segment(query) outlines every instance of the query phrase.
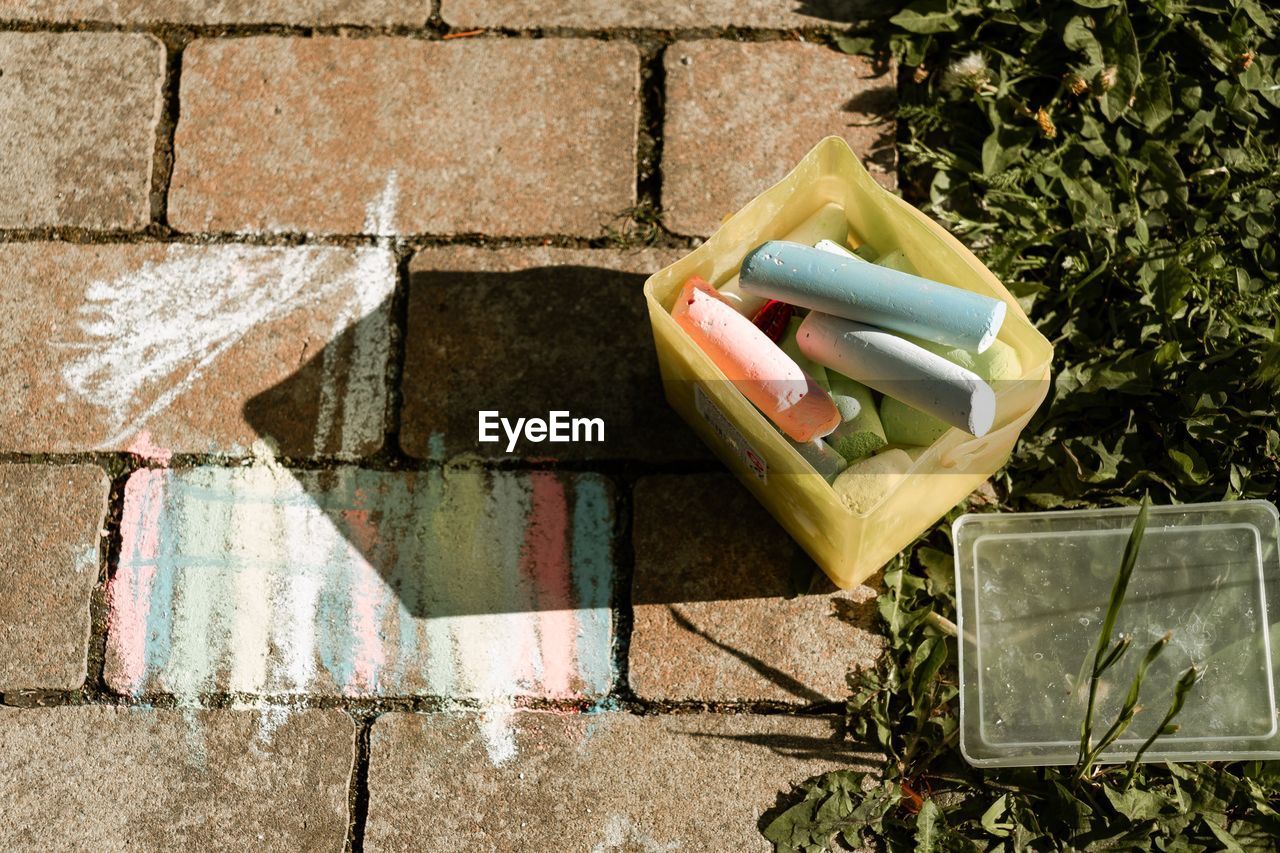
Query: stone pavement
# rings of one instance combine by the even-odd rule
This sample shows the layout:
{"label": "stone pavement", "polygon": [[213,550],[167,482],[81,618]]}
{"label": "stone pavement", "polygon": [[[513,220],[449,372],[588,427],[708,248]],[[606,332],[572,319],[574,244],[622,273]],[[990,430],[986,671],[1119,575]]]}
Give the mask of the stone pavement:
{"label": "stone pavement", "polygon": [[[645,277],[689,250],[826,134],[844,134],[884,184],[894,185],[893,72],[832,49],[834,37],[874,13],[874,4],[823,0],[555,1],[12,0],[0,5],[0,525],[0,847],[7,849],[744,850],[765,847],[757,828],[801,779],[868,760],[837,733],[848,671],[875,662],[874,588],[809,587],[814,566],[664,404],[641,289]],[[559,408],[606,423],[601,443],[477,443],[477,411],[532,418]]]}

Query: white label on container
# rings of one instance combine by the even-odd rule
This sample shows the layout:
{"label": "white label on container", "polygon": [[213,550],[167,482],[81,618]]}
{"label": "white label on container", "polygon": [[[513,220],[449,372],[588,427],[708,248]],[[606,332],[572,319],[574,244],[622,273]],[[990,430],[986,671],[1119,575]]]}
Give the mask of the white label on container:
{"label": "white label on container", "polygon": [[700,385],[695,384],[695,405],[698,412],[723,442],[729,446],[747,468],[763,482],[767,483],[768,466],[763,456],[752,447],[741,433],[706,393]]}

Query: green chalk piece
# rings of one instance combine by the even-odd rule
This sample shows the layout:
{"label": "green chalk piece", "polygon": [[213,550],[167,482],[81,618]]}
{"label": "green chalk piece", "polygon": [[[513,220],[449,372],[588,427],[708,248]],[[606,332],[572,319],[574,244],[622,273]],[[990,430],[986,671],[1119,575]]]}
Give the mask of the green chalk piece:
{"label": "green chalk piece", "polygon": [[[1022,369],[1016,349],[997,339],[983,354],[960,348],[954,348],[912,338],[913,342],[962,367],[972,371],[988,382],[1021,378]],[[950,427],[940,420],[917,410],[898,400],[886,397],[880,407],[880,416],[887,441],[895,445],[929,445],[942,436]]]}
{"label": "green chalk piece", "polygon": [[948,424],[937,418],[915,409],[897,399],[885,397],[879,410],[886,440],[894,445],[925,446],[932,444],[951,428]]}
{"label": "green chalk piece", "polygon": [[808,218],[785,237],[785,239],[811,245],[823,239],[829,239],[843,245],[848,235],[848,221],[841,206],[835,203],[829,203]]}
{"label": "green chalk piece", "polygon": [[860,383],[833,371],[827,371],[827,377],[829,390],[842,418],[842,423],[824,440],[837,450],[843,458],[852,463],[871,455],[886,444],[886,436],[870,390]]}
{"label": "green chalk piece", "polygon": [[1022,367],[1016,350],[1006,343],[997,339],[982,353],[958,347],[951,347],[911,337],[903,336],[912,342],[958,365],[975,373],[981,378],[989,382],[1017,379],[1021,377]]}
{"label": "green chalk piece", "polygon": [[906,453],[911,458],[913,462],[918,461],[921,456],[930,448],[926,446],[898,445],[887,445],[884,449],[885,451],[893,449],[900,450]]}
{"label": "green chalk piece", "polygon": [[782,350],[794,360],[800,368],[826,390],[830,390],[826,368],[810,359],[800,351],[797,342],[797,331],[804,318],[793,316],[789,322],[788,328],[779,344]]}
{"label": "green chalk piece", "polygon": [[813,468],[820,475],[829,483],[833,482],[838,475],[847,467],[848,463],[835,449],[827,444],[821,439],[815,439],[805,442],[798,442],[783,433],[783,437]]}
{"label": "green chalk piece", "polygon": [[873,508],[900,484],[913,463],[910,456],[902,450],[893,449],[884,451],[851,465],[834,480],[833,487],[846,506],[856,514],[864,514]]}
{"label": "green chalk piece", "polygon": [[875,262],[878,255],[869,245],[864,243],[858,246],[853,252],[858,257],[869,262]]}
{"label": "green chalk piece", "polygon": [[1016,349],[997,339],[988,349],[981,353],[959,348],[948,348],[931,343],[927,348],[958,365],[972,371],[988,382],[1021,378],[1022,368]]}
{"label": "green chalk piece", "polygon": [[875,262],[879,265],[898,271],[916,275],[916,270],[913,264],[907,259],[902,251],[897,248],[879,257]]}

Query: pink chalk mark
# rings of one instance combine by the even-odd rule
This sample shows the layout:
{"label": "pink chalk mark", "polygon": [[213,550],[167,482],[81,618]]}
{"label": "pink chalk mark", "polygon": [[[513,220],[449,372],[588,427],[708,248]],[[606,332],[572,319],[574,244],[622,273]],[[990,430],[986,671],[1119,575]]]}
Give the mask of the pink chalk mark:
{"label": "pink chalk mark", "polygon": [[143,430],[137,434],[127,448],[128,452],[158,463],[163,466],[168,466],[173,455],[172,451],[157,444],[153,439],[149,430]]}
{"label": "pink chalk mark", "polygon": [[537,599],[536,614],[543,666],[543,685],[548,694],[555,696],[571,696],[571,683],[575,672],[576,616],[572,603],[567,542],[568,510],[564,486],[554,473],[538,472],[532,475],[532,510],[529,516],[521,558],[521,571],[533,581]]}
{"label": "pink chalk mark", "polygon": [[379,670],[385,665],[386,654],[381,635],[379,608],[385,597],[375,569],[364,555],[371,554],[378,536],[376,525],[371,520],[369,511],[352,509],[342,512],[342,525],[355,577],[355,586],[351,603],[354,637],[352,683],[342,687],[347,694],[369,692],[374,689]]}
{"label": "pink chalk mark", "polygon": [[141,686],[145,674],[145,654],[151,591],[157,570],[155,562],[159,552],[159,520],[164,501],[165,471],[141,468],[126,483],[121,525],[122,531],[121,565],[109,587],[108,644],[118,665],[120,678],[131,692]]}

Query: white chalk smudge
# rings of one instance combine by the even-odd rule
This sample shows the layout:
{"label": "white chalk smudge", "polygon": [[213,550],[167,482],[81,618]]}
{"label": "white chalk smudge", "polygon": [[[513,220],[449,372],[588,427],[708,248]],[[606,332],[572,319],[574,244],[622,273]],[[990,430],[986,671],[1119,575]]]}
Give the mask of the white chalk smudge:
{"label": "white chalk smudge", "polygon": [[[516,757],[514,706],[511,702],[511,685],[536,680],[535,672],[541,670],[540,649],[533,619],[523,612],[479,612],[434,620],[448,625],[453,654],[461,665],[461,679],[480,702],[483,710],[477,720],[491,763],[500,766]],[[471,491],[470,500],[484,507],[480,518],[468,520],[473,524],[485,519],[498,519],[508,512],[521,519],[527,518],[532,510],[532,495],[527,481],[501,477],[487,485],[478,480],[455,481],[454,489]],[[486,535],[484,526],[468,532],[473,548],[487,554],[486,562],[501,569],[506,575],[498,580],[505,588],[516,589],[521,583],[518,568],[524,540],[524,529],[510,525],[494,525],[499,531],[497,538]]]}
{"label": "white chalk smudge", "polygon": [[[378,236],[377,249],[357,249],[356,276],[367,284],[356,289],[356,319],[365,318],[353,338],[348,373],[354,376],[381,377],[385,369],[390,338],[389,311],[378,311],[379,305],[389,298],[391,292],[374,283],[394,283],[396,278],[396,262],[392,251],[399,189],[396,171],[390,171],[381,196],[366,208],[365,230]],[[384,428],[383,422],[385,389],[382,383],[348,383],[341,444],[345,448],[358,446],[364,436],[381,434]]]}
{"label": "white chalk smudge", "polygon": [[335,532],[332,520],[303,506],[283,510],[284,548],[286,559],[299,569],[282,577],[276,615],[272,622],[272,640],[280,655],[282,679],[288,692],[305,693],[314,678],[317,645],[314,627],[323,577],[311,564],[312,548],[329,548],[329,540]]}
{"label": "white chalk smudge", "polygon": [[[340,451],[349,452],[370,435],[382,433],[383,366],[388,342],[386,313],[377,309],[392,295],[396,266],[388,235],[377,246],[356,250],[353,264],[350,250],[323,246],[279,247],[170,245],[163,260],[108,280],[90,282],[80,312],[81,340],[54,342],[53,346],[76,351],[61,374],[68,388],[91,405],[105,410],[110,431],[99,443],[100,447],[119,446],[190,389],[210,367],[253,328],[307,306],[339,296],[348,300],[333,329],[336,336],[356,321],[352,358],[346,376],[347,395]],[[369,227],[380,235],[391,233],[397,193],[394,172],[379,197],[368,207]],[[317,450],[323,452],[331,430],[337,402],[331,399],[322,406],[321,423],[317,424]],[[323,395],[334,396],[334,371],[326,369]]]}
{"label": "white chalk smudge", "polygon": [[295,709],[288,706],[276,704],[261,700],[251,699],[233,701],[230,706],[232,710],[245,711],[256,711],[256,726],[254,738],[257,743],[265,745],[270,744],[276,731],[286,723]]}
{"label": "white chalk smudge", "polygon": [[592,853],[608,853],[625,850],[629,851],[640,850],[646,853],[669,853],[680,849],[682,845],[677,841],[663,843],[652,838],[631,818],[623,815],[615,814],[609,818],[603,828],[603,838],[592,847]]}
{"label": "white chalk smudge", "polygon": [[486,702],[483,710],[477,718],[477,724],[484,743],[489,760],[494,767],[499,767],[515,759],[517,754],[514,723],[515,709],[513,703],[495,698]]}
{"label": "white chalk smudge", "polygon": [[262,689],[267,677],[269,628],[272,616],[271,574],[258,563],[256,551],[245,543],[275,540],[279,533],[279,514],[263,511],[261,507],[248,502],[233,504],[231,523],[237,532],[230,542],[229,556],[241,564],[234,572],[232,584],[234,599],[233,627],[230,638],[232,642],[229,686],[232,692],[256,693]]}
{"label": "white chalk smudge", "polygon": [[187,749],[187,754],[190,765],[202,771],[206,771],[208,766],[207,748],[199,711],[190,706],[181,706],[184,725],[184,739]]}
{"label": "white chalk smudge", "polygon": [[382,191],[377,198],[366,205],[366,214],[364,222],[364,232],[379,237],[378,245],[388,248],[392,238],[396,235],[395,226],[396,212],[398,204],[398,173],[394,170],[389,172]]}
{"label": "white chalk smudge", "polygon": [[[196,704],[201,692],[207,690],[214,673],[215,661],[211,653],[210,637],[216,601],[225,595],[222,577],[206,570],[194,583],[186,576],[200,573],[201,566],[179,568],[173,584],[174,590],[173,621],[170,660],[184,662],[181,666],[170,667],[162,673],[166,686],[177,698],[179,704]],[[226,536],[231,528],[229,522],[232,503],[189,500],[182,496],[178,512],[186,523],[180,533],[184,541],[173,545],[200,554],[218,554],[227,550]]]}
{"label": "white chalk smudge", "polygon": [[99,566],[99,554],[97,544],[84,546],[77,551],[74,557],[73,566],[75,571],[79,574],[90,573],[88,572],[97,573]]}

